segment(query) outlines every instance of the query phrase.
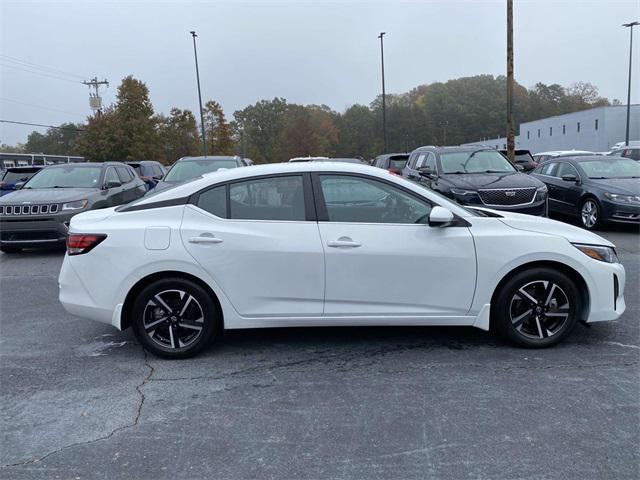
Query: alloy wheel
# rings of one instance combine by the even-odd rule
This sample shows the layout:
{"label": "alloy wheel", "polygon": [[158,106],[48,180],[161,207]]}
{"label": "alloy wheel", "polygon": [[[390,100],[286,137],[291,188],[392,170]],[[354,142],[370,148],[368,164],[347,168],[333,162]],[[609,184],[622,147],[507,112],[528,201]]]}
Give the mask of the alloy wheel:
{"label": "alloy wheel", "polygon": [[598,208],[594,201],[588,198],[583,204],[581,211],[581,217],[583,225],[588,228],[593,228],[596,224],[598,220]]}
{"label": "alloy wheel", "polygon": [[153,342],[164,348],[177,349],[187,347],[195,342],[202,333],[204,325],[204,315],[202,307],[194,296],[182,290],[174,289],[161,291],[148,300],[143,312],[143,326],[146,333]]}
{"label": "alloy wheel", "polygon": [[557,284],[547,280],[535,280],[524,285],[517,290],[512,297],[509,308],[511,322],[514,329],[521,335],[530,339],[542,340],[555,335],[560,332],[569,319],[571,312],[571,307],[568,296],[562,288]]}

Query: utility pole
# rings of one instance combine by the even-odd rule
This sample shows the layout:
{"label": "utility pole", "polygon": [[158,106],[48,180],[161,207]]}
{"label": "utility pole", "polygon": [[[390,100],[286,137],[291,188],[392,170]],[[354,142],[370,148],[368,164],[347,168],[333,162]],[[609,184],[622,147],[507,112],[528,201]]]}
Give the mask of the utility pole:
{"label": "utility pole", "polygon": [[240,138],[241,156],[243,158],[245,158],[245,145],[244,134],[244,130],[241,130],[240,133]]}
{"label": "utility pole", "polygon": [[207,152],[205,130],[203,111],[201,95],[200,81],[199,76],[198,62],[196,44],[196,38],[197,36],[195,31],[189,31],[193,38],[194,53],[197,82],[199,104],[201,123],[201,131],[203,147],[203,155],[207,157]]}
{"label": "utility pole", "polygon": [[507,157],[511,162],[515,162],[515,131],[513,117],[513,97],[514,79],[513,56],[513,0],[507,0]]}
{"label": "utility pole", "polygon": [[629,63],[628,88],[627,104],[626,117],[626,127],[625,142],[625,146],[629,145],[630,116],[631,89],[632,67],[632,57],[633,35],[633,27],[640,24],[638,21],[636,21],[621,25],[624,27],[630,28],[630,40]]}
{"label": "utility pole", "polygon": [[99,89],[100,85],[104,85],[108,87],[109,84],[107,80],[98,81],[97,77],[95,77],[87,81],[83,81],[82,83],[88,86],[91,90],[92,86],[95,90],[95,94],[90,92],[89,103],[90,107],[95,113],[97,117],[100,117],[102,113],[102,99],[99,94]]}
{"label": "utility pole", "polygon": [[386,118],[386,100],[385,83],[384,60],[384,52],[383,37],[387,32],[381,32],[378,37],[380,39],[381,55],[381,59],[382,87],[382,105],[383,127],[383,137],[384,153],[387,153],[388,148],[387,141]]}

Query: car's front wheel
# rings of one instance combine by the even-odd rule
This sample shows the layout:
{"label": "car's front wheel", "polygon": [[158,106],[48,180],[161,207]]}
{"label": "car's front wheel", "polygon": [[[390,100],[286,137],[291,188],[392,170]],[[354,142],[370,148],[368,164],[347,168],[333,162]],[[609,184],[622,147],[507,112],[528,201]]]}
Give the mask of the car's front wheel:
{"label": "car's front wheel", "polygon": [[589,230],[594,229],[602,224],[601,215],[601,210],[599,205],[597,201],[593,198],[589,197],[584,200],[581,204],[580,209],[580,217],[581,225],[585,228]]}
{"label": "car's front wheel", "polygon": [[212,341],[216,334],[220,320],[220,314],[209,292],[196,283],[183,278],[169,278],[152,282],[140,292],[134,302],[132,313],[132,327],[137,338],[144,348],[158,356],[172,359],[193,357]]}
{"label": "car's front wheel", "polygon": [[580,294],[574,282],[563,273],[547,268],[534,268],[520,272],[509,279],[501,288],[495,298],[495,305],[493,305],[493,326],[504,339],[517,346],[532,348],[541,348],[555,345],[568,335],[576,324],[580,310]]}

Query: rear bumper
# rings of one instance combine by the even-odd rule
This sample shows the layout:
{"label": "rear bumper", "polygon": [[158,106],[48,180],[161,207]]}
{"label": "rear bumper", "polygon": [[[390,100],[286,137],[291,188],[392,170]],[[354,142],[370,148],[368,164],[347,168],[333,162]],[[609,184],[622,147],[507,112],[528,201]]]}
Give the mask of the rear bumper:
{"label": "rear bumper", "polygon": [[23,218],[16,218],[0,220],[0,245],[22,247],[27,248],[42,247],[58,245],[65,243],[68,230],[68,224],[73,214],[59,215],[47,217],[21,219]]}

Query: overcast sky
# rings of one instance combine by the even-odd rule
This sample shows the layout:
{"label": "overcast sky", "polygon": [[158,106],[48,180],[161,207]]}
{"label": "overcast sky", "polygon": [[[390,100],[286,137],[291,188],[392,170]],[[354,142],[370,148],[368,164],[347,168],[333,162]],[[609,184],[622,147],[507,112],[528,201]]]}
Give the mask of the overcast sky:
{"label": "overcast sky", "polygon": [[[386,91],[400,94],[422,84],[479,74],[504,74],[506,70],[506,1],[322,1],[272,2],[103,1],[47,2],[0,0],[0,119],[56,125],[68,121],[80,122],[89,114],[88,88],[79,82],[94,76],[109,79],[110,87],[102,91],[105,104],[113,102],[119,81],[129,73],[146,82],[156,111],[167,112],[173,106],[198,111],[191,31],[197,31],[203,101],[214,99],[221,103],[229,119],[236,110],[264,98],[283,97],[291,102],[325,104],[340,112],[353,103],[369,104],[380,91],[380,57],[378,33],[385,30]],[[629,31],[620,24],[640,19],[640,0],[561,1],[514,0],[515,78],[528,88],[538,82],[567,84],[587,80],[600,88],[601,95],[626,101],[629,43]],[[0,123],[0,143],[24,142],[28,133],[35,128]],[[640,29],[636,29],[634,43],[634,85],[632,103],[640,103]]]}

